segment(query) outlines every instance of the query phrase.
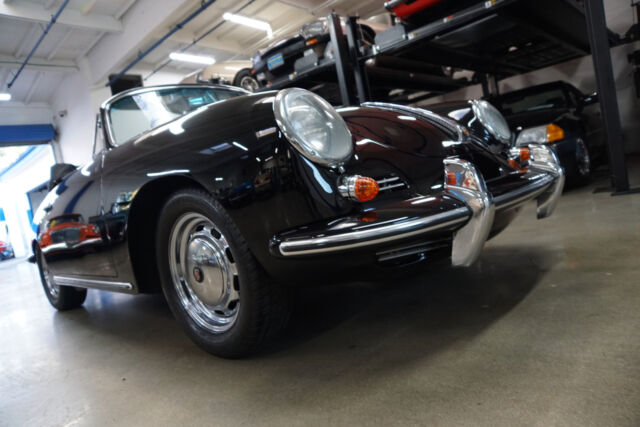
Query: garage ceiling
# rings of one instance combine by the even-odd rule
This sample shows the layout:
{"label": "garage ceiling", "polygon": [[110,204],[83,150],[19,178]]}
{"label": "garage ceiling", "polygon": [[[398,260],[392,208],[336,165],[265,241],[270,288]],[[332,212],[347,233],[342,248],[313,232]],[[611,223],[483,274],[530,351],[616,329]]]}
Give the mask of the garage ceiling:
{"label": "garage ceiling", "polygon": [[[51,103],[51,99],[62,79],[70,72],[84,71],[93,85],[106,84],[106,75],[119,71],[154,42],[200,6],[200,0],[71,0],[35,53],[27,66],[9,91],[13,101],[26,104],[37,103]],[[365,18],[384,12],[382,0],[255,0],[242,11],[243,15],[269,22],[274,31],[274,39],[268,39],[263,31],[227,22],[187,52],[214,56],[218,62],[231,59],[248,59],[256,51],[274,41],[297,31],[302,24],[318,16],[323,16],[334,10],[342,15],[357,14]],[[58,9],[64,0],[0,0],[0,92],[7,91],[7,85],[37,41],[52,16]],[[221,21],[223,13],[236,10],[249,1],[227,0],[217,1],[145,58],[139,68],[150,71],[166,61],[170,52],[180,49]],[[173,61],[168,68],[189,73],[199,67]]]}

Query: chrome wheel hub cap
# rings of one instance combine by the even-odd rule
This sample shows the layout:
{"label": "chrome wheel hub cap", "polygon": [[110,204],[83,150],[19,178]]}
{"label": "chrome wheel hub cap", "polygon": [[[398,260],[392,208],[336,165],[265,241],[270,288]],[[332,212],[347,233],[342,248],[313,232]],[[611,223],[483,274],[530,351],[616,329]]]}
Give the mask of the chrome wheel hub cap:
{"label": "chrome wheel hub cap", "polygon": [[189,316],[200,326],[213,333],[222,333],[231,328],[237,319],[240,303],[238,274],[229,245],[224,235],[217,230],[212,222],[204,216],[196,213],[187,213],[178,218],[171,231],[169,243],[169,261],[173,284],[181,304]]}
{"label": "chrome wheel hub cap", "polygon": [[241,79],[240,84],[241,87],[252,92],[256,91],[257,90],[259,86],[258,82],[254,78],[247,76],[246,76]]}
{"label": "chrome wheel hub cap", "polygon": [[42,270],[42,274],[44,279],[47,290],[54,299],[58,297],[60,289],[59,285],[55,284],[51,276],[46,260],[44,259],[44,255],[40,255],[40,265]]}

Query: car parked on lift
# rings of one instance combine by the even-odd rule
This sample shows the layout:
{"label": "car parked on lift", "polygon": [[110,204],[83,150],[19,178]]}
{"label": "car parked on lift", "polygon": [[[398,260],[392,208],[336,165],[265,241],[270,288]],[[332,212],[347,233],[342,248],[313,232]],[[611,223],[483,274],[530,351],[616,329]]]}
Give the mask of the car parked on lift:
{"label": "car parked on lift", "polygon": [[15,254],[12,246],[10,242],[4,241],[0,241],[0,261],[2,261],[8,259],[15,258]]}
{"label": "car parked on lift", "polygon": [[384,7],[399,19],[408,24],[415,26],[421,26],[449,16],[475,4],[487,2],[480,0],[391,0],[384,2]]}
{"label": "car parked on lift", "polygon": [[[253,66],[253,74],[261,86],[267,86],[280,78],[291,75],[296,71],[313,67],[319,62],[334,59],[334,49],[329,32],[328,18],[320,18],[303,25],[297,34],[291,37],[276,41],[266,48],[256,53],[252,58]],[[370,25],[358,24],[357,28],[360,32],[360,39],[366,45],[373,45],[376,32]],[[343,28],[344,34],[344,21],[341,20]]]}
{"label": "car parked on lift", "polygon": [[[421,109],[386,103],[372,103],[337,110],[317,95],[299,88],[257,93],[225,86],[180,85],[139,88],[119,93],[102,104],[93,162],[64,176],[52,176],[52,182],[59,182],[48,194],[35,215],[39,238],[32,243],[45,292],[52,305],[62,311],[82,305],[88,287],[134,294],[162,290],[176,319],[193,341],[211,353],[228,357],[239,357],[253,351],[284,324],[287,312],[282,287],[395,277],[402,272],[418,273],[423,265],[446,259],[456,266],[469,266],[477,260],[486,240],[508,226],[525,202],[537,199],[539,219],[551,214],[561,194],[565,178],[552,150],[543,145],[531,145],[526,167],[510,167],[509,146],[500,152],[493,148],[494,131],[486,137],[449,119]],[[40,243],[47,223],[70,210],[83,217],[103,236],[100,250],[82,245],[70,254],[65,245],[44,251]],[[500,114],[481,103],[478,108],[483,120]]]}
{"label": "car parked on lift", "polygon": [[239,87],[252,92],[259,88],[259,84],[255,77],[251,71],[252,65],[251,61],[235,60],[237,61],[227,61],[211,65],[193,73],[184,78],[181,83],[227,84]]}
{"label": "car parked on lift", "polygon": [[491,99],[492,103],[502,112],[516,136],[514,143],[515,147],[526,146],[531,143],[540,143],[550,146],[559,158],[568,178],[575,182],[583,182],[587,181],[594,167],[606,162],[605,134],[599,108],[597,94],[584,94],[568,82],[558,81],[506,93]]}

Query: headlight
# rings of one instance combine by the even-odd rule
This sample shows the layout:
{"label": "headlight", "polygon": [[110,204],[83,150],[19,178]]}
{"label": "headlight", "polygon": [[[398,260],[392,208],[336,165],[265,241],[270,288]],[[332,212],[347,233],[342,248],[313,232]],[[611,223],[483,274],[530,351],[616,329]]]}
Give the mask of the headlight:
{"label": "headlight", "polygon": [[328,31],[328,25],[326,20],[317,20],[304,24],[300,30],[300,34],[306,39],[310,38],[327,33]]}
{"label": "headlight", "polygon": [[471,100],[472,108],[475,115],[479,121],[489,132],[493,136],[500,141],[506,144],[510,144],[512,135],[510,128],[506,120],[499,110],[487,101],[485,100]]}
{"label": "headlight", "polygon": [[521,131],[516,140],[516,145],[525,145],[531,143],[548,143],[564,139],[564,130],[556,124],[549,124],[525,129]]}
{"label": "headlight", "polygon": [[314,162],[327,165],[334,165],[349,159],[353,151],[352,136],[344,120],[330,104],[320,97],[308,91],[297,88],[281,90],[277,95],[274,102],[274,113],[278,125],[286,137],[299,152]]}

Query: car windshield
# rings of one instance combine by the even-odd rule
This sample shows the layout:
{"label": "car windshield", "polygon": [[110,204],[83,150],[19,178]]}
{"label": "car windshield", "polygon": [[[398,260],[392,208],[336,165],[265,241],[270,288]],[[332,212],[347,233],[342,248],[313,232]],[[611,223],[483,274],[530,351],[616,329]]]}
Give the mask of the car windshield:
{"label": "car windshield", "polygon": [[62,216],[52,219],[49,223],[49,228],[52,228],[62,224],[69,223],[74,223],[83,222],[82,217],[81,215],[75,214],[71,214],[69,215]]}
{"label": "car windshield", "polygon": [[552,89],[541,92],[514,95],[512,96],[506,95],[497,102],[504,115],[509,115],[540,110],[566,107],[566,99],[563,90],[559,88]]}
{"label": "car windshield", "polygon": [[134,94],[122,98],[109,105],[108,116],[113,143],[119,145],[124,143],[152,129],[167,123],[179,117],[189,113],[203,106],[239,96],[246,95],[245,91],[228,88],[200,87],[186,88],[182,87],[153,90]]}

